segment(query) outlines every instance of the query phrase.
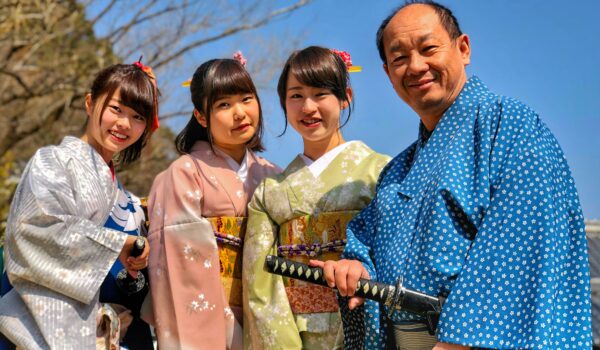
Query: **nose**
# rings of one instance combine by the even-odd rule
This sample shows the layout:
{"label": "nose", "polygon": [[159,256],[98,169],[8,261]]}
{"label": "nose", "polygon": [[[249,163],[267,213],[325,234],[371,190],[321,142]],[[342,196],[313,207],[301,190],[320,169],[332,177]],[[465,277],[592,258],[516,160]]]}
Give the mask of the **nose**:
{"label": "nose", "polygon": [[307,98],[303,101],[302,108],[302,112],[306,114],[309,114],[315,111],[316,109],[316,103],[311,98]]}
{"label": "nose", "polygon": [[125,117],[120,117],[117,121],[117,126],[119,129],[123,129],[127,130],[130,129],[131,126],[130,117],[124,116]]}
{"label": "nose", "polygon": [[238,103],[237,102],[234,106],[233,116],[235,121],[239,120],[243,120],[246,114],[244,109],[242,105]]}
{"label": "nose", "polygon": [[425,60],[425,57],[422,56],[418,54],[414,54],[409,57],[408,71],[410,74],[414,74],[416,75],[421,74],[429,70],[429,67]]}

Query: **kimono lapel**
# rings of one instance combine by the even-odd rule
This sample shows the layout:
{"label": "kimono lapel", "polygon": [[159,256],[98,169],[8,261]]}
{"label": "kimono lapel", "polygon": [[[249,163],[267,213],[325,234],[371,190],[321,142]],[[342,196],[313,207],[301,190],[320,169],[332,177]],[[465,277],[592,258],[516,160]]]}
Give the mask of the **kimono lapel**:
{"label": "kimono lapel", "polygon": [[[205,177],[211,181],[218,184],[229,199],[234,209],[235,213],[240,213],[245,212],[244,208],[246,201],[246,192],[243,182],[240,180],[224,158],[215,154],[211,149],[209,144],[203,141],[199,141],[193,146],[192,151],[202,153],[198,158],[202,159],[209,166],[201,167],[196,158],[192,157],[199,171],[206,172]],[[237,194],[241,191],[241,197]]]}
{"label": "kimono lapel", "polygon": [[299,215],[305,215],[310,214],[310,211],[301,209],[310,208],[310,205],[306,206],[304,201],[299,198],[304,198],[303,191],[307,185],[314,182],[316,179],[310,171],[300,156],[298,155],[286,168],[283,173],[285,177],[284,183],[286,187],[286,191],[288,202],[294,214]]}
{"label": "kimono lapel", "polygon": [[66,136],[61,143],[61,146],[67,148],[77,155],[79,159],[84,160],[83,164],[88,165],[92,173],[96,174],[99,182],[99,190],[103,192],[110,203],[109,209],[104,220],[108,219],[110,211],[117,201],[118,195],[118,184],[116,176],[113,181],[111,170],[104,160],[95,150],[92,146],[77,137]]}
{"label": "kimono lapel", "polygon": [[[328,166],[320,175],[326,179],[342,177],[346,179],[350,177],[356,167],[368,156],[373,153],[365,144],[359,141],[353,141],[352,144],[348,145]],[[327,208],[335,208],[339,206],[331,201],[337,199],[336,188],[339,188],[340,180],[334,182],[335,184],[333,188],[331,183],[326,183],[326,191],[320,201],[322,203],[320,206],[324,211],[328,211]]]}
{"label": "kimono lapel", "polygon": [[[469,124],[470,120],[474,119],[478,113],[479,106],[469,101],[472,95],[479,92],[480,88],[473,82],[479,82],[478,78],[472,77],[465,85],[459,96],[448,110],[444,114],[427,142],[420,139],[417,143],[414,155],[413,165],[404,179],[400,184],[399,191],[406,201],[423,194],[433,175],[439,170],[447,150],[452,143],[459,130]],[[441,135],[450,135],[450,137],[439,136]],[[424,168],[429,169],[426,171],[420,171]],[[419,174],[428,174],[425,176],[419,176]]]}

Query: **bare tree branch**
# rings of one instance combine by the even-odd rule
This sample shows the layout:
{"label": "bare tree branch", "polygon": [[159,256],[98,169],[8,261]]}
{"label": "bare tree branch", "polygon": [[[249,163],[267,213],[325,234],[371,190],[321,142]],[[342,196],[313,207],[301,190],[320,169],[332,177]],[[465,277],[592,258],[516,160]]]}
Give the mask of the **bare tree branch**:
{"label": "bare tree branch", "polygon": [[110,12],[110,11],[117,2],[117,0],[112,0],[96,17],[90,20],[91,25],[94,26],[98,21],[102,19],[103,16]]}
{"label": "bare tree branch", "polygon": [[162,59],[152,63],[155,68],[158,68],[181,56],[187,52],[197,47],[216,41],[225,37],[230,36],[239,32],[258,28],[263,26],[276,17],[297,9],[309,3],[312,0],[299,0],[296,4],[283,8],[275,10],[257,22],[250,24],[231,27],[226,29],[219,34],[195,41],[185,46],[174,53]]}

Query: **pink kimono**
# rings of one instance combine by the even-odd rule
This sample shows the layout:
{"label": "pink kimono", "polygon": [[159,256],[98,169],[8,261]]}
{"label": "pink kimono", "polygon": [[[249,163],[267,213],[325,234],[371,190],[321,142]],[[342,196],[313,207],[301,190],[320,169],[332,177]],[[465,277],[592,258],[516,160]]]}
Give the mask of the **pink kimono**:
{"label": "pink kimono", "polygon": [[181,156],[165,171],[156,177],[148,201],[150,228],[148,236],[151,248],[149,265],[153,318],[160,349],[208,349],[213,350],[242,348],[241,256],[247,204],[260,181],[265,177],[278,173],[280,169],[276,166],[248,151],[239,171],[232,170],[231,160],[219,150],[213,152],[207,142],[199,141],[193,147],[189,155]]}

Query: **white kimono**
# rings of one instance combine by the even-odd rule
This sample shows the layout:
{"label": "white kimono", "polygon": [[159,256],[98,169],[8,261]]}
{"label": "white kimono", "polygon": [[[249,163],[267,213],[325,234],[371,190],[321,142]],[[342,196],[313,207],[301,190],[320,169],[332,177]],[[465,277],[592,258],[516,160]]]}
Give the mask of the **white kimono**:
{"label": "white kimono", "polygon": [[0,299],[0,330],[5,336],[19,347],[27,349],[94,349],[96,345],[96,318],[99,305],[98,298],[100,286],[124,245],[127,233],[103,227],[116,200],[118,193],[117,182],[113,181],[110,169],[100,155],[88,144],[77,138],[65,137],[60,145],[41,148],[29,162],[23,174],[12,203],[6,231],[4,258],[9,279],[14,288]]}

